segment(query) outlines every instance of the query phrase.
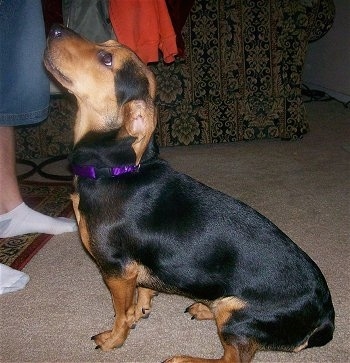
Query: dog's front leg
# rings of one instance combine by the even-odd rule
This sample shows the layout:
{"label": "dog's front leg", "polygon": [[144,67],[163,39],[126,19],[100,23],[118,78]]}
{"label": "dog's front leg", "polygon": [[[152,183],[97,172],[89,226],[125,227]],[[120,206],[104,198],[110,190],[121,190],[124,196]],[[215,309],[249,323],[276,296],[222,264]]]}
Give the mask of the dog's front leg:
{"label": "dog's front leg", "polygon": [[130,309],[133,310],[136,285],[137,273],[135,269],[132,267],[127,269],[125,274],[121,277],[111,277],[109,276],[105,277],[105,281],[111,293],[116,317],[112,330],[106,331],[92,337],[96,344],[96,349],[99,348],[104,351],[108,351],[120,346],[124,343],[133,324],[134,320],[130,313]]}

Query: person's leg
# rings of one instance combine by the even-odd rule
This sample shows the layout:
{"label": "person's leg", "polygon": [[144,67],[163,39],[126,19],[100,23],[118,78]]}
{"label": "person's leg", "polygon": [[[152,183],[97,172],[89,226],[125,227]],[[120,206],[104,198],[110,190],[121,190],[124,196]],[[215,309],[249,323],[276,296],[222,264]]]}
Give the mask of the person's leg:
{"label": "person's leg", "polygon": [[1,191],[0,198],[0,238],[10,237],[30,233],[37,233],[58,234],[77,230],[76,221],[66,218],[53,218],[34,211],[25,204],[20,193],[16,175],[15,158],[15,140],[13,127],[0,127],[0,187]]}
{"label": "person's leg", "polygon": [[31,125],[43,121],[48,117],[50,96],[50,83],[43,64],[43,56],[46,45],[44,22],[40,0],[2,0],[0,4],[0,42],[1,46],[0,69],[0,126],[18,126]]}
{"label": "person's leg", "polygon": [[0,198],[0,215],[9,212],[23,202],[18,186],[16,173],[15,152],[15,144],[14,127],[0,127],[0,187],[1,191]]}
{"label": "person's leg", "polygon": [[0,40],[2,53],[0,59],[0,196],[0,238],[9,237],[29,233],[45,233],[56,234],[77,230],[75,221],[64,218],[52,218],[39,213],[29,208],[23,201],[19,188],[16,175],[14,126],[31,124],[43,121],[47,117],[49,108],[49,81],[42,64],[42,58],[45,47],[45,41],[44,24],[40,0],[2,0],[0,4]]}

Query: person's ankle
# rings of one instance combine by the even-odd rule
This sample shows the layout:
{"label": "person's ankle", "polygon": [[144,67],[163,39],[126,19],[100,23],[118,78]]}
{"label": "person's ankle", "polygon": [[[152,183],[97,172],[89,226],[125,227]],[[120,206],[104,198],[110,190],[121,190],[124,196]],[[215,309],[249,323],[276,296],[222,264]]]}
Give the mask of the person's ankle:
{"label": "person's ankle", "polygon": [[2,215],[6,214],[10,212],[23,203],[23,200],[19,199],[17,200],[5,201],[1,201],[0,204],[0,215]]}

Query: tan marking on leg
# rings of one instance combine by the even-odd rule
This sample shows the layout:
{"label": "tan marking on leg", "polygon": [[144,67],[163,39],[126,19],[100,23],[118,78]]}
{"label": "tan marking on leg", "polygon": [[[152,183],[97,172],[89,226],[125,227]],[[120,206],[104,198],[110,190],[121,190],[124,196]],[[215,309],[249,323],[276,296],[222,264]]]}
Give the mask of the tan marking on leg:
{"label": "tan marking on leg", "polygon": [[105,281],[111,293],[116,317],[112,330],[105,331],[93,337],[92,338],[100,349],[104,351],[108,351],[120,346],[123,344],[127,337],[131,327],[130,318],[130,308],[133,309],[136,288],[137,270],[137,264],[131,263],[126,269],[122,277],[112,277],[106,276]]}
{"label": "tan marking on leg", "polygon": [[[224,353],[222,357],[218,359],[210,359],[185,356],[178,356],[171,358],[166,361],[168,363],[243,363],[247,363],[251,361],[258,347],[258,345],[251,341],[248,341],[247,344],[232,344],[225,340],[221,332],[222,328],[226,323],[235,311],[242,309],[246,306],[246,303],[238,298],[234,297],[227,297],[214,301],[210,308],[209,308],[204,305],[199,303],[193,304],[190,308],[193,306],[193,310],[203,311],[204,316],[205,315],[210,313],[215,319],[218,331],[218,334],[224,350]],[[234,342],[234,336],[232,340]]]}
{"label": "tan marking on leg", "polygon": [[244,301],[236,297],[232,296],[215,301],[212,307],[214,313],[219,336],[224,349],[223,362],[236,362],[247,363],[251,361],[255,354],[258,349],[258,345],[253,341],[249,341],[244,344],[234,344],[234,336],[232,336],[232,342],[227,341],[222,334],[222,329],[234,313],[234,312],[242,309],[247,305]]}
{"label": "tan marking on leg", "polygon": [[[208,359],[195,357],[187,356],[176,356],[166,360],[164,363],[218,363],[225,362],[222,358],[218,359]],[[234,363],[235,363],[235,361],[231,361]]]}
{"label": "tan marking on leg", "polygon": [[90,241],[90,237],[87,228],[87,224],[85,218],[82,216],[80,217],[79,230],[82,242],[84,246],[90,254],[92,257],[93,255],[91,250]]}
{"label": "tan marking on leg", "polygon": [[247,344],[242,345],[238,345],[238,349],[240,358],[240,361],[243,363],[247,363],[251,362],[255,355],[257,351],[261,348],[259,344],[257,344],[254,340],[250,340]]}
{"label": "tan marking on leg", "polygon": [[71,195],[72,205],[73,203],[73,208],[76,218],[82,243],[91,256],[93,256],[91,249],[90,242],[90,237],[87,228],[87,224],[85,219],[83,215],[82,216],[79,210],[79,204],[80,198],[78,193],[75,193]]}
{"label": "tan marking on leg", "polygon": [[184,311],[192,315],[192,319],[201,320],[212,320],[214,319],[214,315],[210,309],[209,307],[202,303],[195,303],[191,305]]}
{"label": "tan marking on leg", "polygon": [[297,353],[298,352],[299,352],[307,347],[309,342],[309,338],[318,330],[319,330],[319,327],[313,330],[313,331],[308,337],[305,342],[294,348],[293,352]]}
{"label": "tan marking on leg", "polygon": [[224,325],[232,315],[234,311],[240,310],[244,308],[246,305],[246,303],[240,299],[236,297],[224,297],[226,298],[219,299],[215,301],[212,305],[211,309],[215,317],[216,323],[220,331]]}
{"label": "tan marking on leg", "polygon": [[169,363],[241,363],[238,350],[234,347],[229,345],[225,345],[227,346],[224,346],[224,354],[221,358],[215,359],[209,359],[196,357],[186,356],[176,356],[169,359],[164,362]]}
{"label": "tan marking on leg", "polygon": [[306,341],[306,342],[299,346],[294,349],[293,352],[297,353],[298,352],[299,352],[304,349],[308,346],[308,341]]}
{"label": "tan marking on leg", "polygon": [[149,289],[140,287],[138,287],[137,290],[137,302],[135,305],[135,322],[139,321],[142,318],[147,318],[149,315],[151,310],[153,297],[157,294],[154,290]]}
{"label": "tan marking on leg", "polygon": [[80,221],[80,216],[79,205],[80,197],[78,193],[71,194],[71,199],[73,207],[73,208],[77,222],[78,226]]}

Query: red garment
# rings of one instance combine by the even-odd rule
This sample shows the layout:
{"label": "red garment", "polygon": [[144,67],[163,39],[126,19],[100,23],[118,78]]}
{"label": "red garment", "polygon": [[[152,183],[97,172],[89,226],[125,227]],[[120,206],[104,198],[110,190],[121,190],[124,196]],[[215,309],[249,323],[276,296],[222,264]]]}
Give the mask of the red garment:
{"label": "red garment", "polygon": [[164,62],[169,63],[174,61],[177,53],[176,36],[166,5],[165,0],[110,0],[109,10],[111,22],[117,38],[119,42],[130,48],[146,63],[159,61],[159,50],[162,51]]}

